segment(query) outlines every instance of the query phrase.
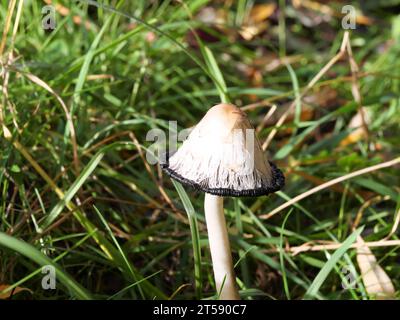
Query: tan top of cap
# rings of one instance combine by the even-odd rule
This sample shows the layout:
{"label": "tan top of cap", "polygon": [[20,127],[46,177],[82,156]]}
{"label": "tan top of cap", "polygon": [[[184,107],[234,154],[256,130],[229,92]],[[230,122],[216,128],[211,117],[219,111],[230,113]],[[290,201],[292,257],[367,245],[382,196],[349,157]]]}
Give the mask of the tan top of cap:
{"label": "tan top of cap", "polygon": [[193,130],[176,153],[170,156],[169,161],[163,165],[164,170],[172,177],[186,184],[192,185],[196,188],[212,194],[224,196],[255,196],[274,192],[282,188],[284,184],[283,173],[265,158],[254,130],[245,113],[232,104],[218,104],[210,109]]}

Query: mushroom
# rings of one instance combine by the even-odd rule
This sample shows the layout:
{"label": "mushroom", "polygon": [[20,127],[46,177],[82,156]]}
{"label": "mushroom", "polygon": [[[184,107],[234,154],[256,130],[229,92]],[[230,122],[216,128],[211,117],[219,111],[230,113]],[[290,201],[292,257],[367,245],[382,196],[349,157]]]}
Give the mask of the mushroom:
{"label": "mushroom", "polygon": [[162,167],[170,177],[205,193],[204,207],[216,287],[221,299],[228,300],[240,299],[236,284],[228,235],[223,208],[223,197],[260,196],[275,192],[284,186],[285,178],[281,171],[272,163],[266,160],[254,130],[245,113],[234,105],[222,103],[212,107],[195,127],[179,149],[173,154],[168,156]]}

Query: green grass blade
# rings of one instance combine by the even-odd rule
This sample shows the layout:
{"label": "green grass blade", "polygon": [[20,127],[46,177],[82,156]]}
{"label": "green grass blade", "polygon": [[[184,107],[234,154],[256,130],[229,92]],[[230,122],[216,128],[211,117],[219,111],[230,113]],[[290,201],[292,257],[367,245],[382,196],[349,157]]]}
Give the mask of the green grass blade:
{"label": "green grass blade", "polygon": [[[111,15],[106,21],[100,30],[97,34],[88,51],[86,55],[82,66],[79,74],[77,80],[74,91],[74,96],[73,103],[71,109],[71,114],[72,116],[79,103],[80,99],[80,93],[82,90],[87,77],[89,71],[90,65],[95,55],[96,50],[99,44],[102,37],[109,26],[114,16],[115,15]],[[118,7],[122,2],[121,0],[116,7]]]}
{"label": "green grass blade", "polygon": [[[6,290],[0,291],[0,295],[13,290],[15,288],[22,285],[25,282],[37,275],[41,273],[41,268],[39,268],[21,279],[20,279],[13,284],[8,286]],[[71,247],[67,250],[63,252],[59,255],[58,256],[53,258],[53,263],[55,263],[63,258],[72,252],[82,244],[88,239],[92,237],[92,234],[88,233],[90,234],[85,234],[83,238],[79,240]]]}
{"label": "green grass blade", "polygon": [[[125,264],[127,269],[131,274],[134,279],[136,279],[136,275],[132,268],[131,264],[130,264],[126,255],[119,244],[112,231],[106,220],[105,220],[103,216],[96,206],[93,206],[101,221],[105,227],[108,233],[112,239],[122,258]],[[138,285],[139,291],[143,299],[145,299],[142,288]],[[136,280],[135,284],[138,284],[143,281],[143,278],[140,282]]]}
{"label": "green grass blade", "polygon": [[100,162],[104,155],[104,152],[99,152],[95,155],[94,155],[83,171],[81,173],[65,194],[64,198],[58,202],[56,206],[52,210],[42,224],[41,227],[43,229],[47,227],[57,218],[64,208],[68,203],[75,196],[76,192],[80,189],[87,179],[95,169]]}
{"label": "green grass blade", "polygon": [[[294,124],[297,128],[300,124],[301,118],[301,106],[302,108],[301,101],[301,96],[297,76],[295,72],[290,64],[286,64],[286,66],[290,74],[291,79],[293,87],[293,90],[295,94],[295,111]],[[295,131],[294,129],[293,136],[296,134],[296,129]]]}
{"label": "green grass blade", "polygon": [[287,299],[289,300],[291,299],[288,284],[286,273],[286,271],[284,261],[284,256],[283,237],[283,232],[286,223],[293,210],[293,207],[287,214],[285,217],[281,227],[282,231],[280,232],[279,251],[279,256],[282,274],[283,283],[284,285],[284,289]]}
{"label": "green grass blade", "polygon": [[137,281],[126,287],[121,290],[113,295],[107,298],[107,300],[111,300],[118,296],[119,295],[133,287],[138,285],[143,282],[149,279],[162,272],[164,270],[160,270],[156,272],[138,281]]}
{"label": "green grass blade", "polygon": [[68,274],[62,270],[59,266],[33,246],[21,240],[15,238],[4,233],[0,232],[0,245],[8,248],[21,254],[31,260],[42,266],[49,265],[55,267],[57,279],[70,290],[74,297],[84,300],[88,300],[92,299],[92,298],[88,291],[79,284]]}
{"label": "green grass blade", "polygon": [[339,260],[356,240],[358,235],[362,232],[363,228],[364,227],[360,227],[351,234],[343,243],[341,247],[337,249],[331,257],[325,264],[324,266],[319,272],[305,294],[304,299],[313,299],[317,294],[320,288],[331,271]]}
{"label": "green grass blade", "polygon": [[198,39],[203,56],[206,62],[207,67],[210,73],[213,75],[215,84],[220,96],[221,102],[227,103],[229,100],[227,93],[227,89],[226,84],[224,80],[224,78],[215,58],[212,52],[208,47],[203,45],[201,41]]}
{"label": "green grass blade", "polygon": [[172,181],[179,195],[189,219],[190,228],[193,246],[194,264],[195,284],[196,294],[199,299],[201,298],[202,290],[201,264],[201,254],[200,239],[197,220],[196,214],[192,204],[187,194],[182,185],[174,180]]}
{"label": "green grass blade", "polygon": [[197,58],[195,54],[192,53],[183,45],[172,36],[160,29],[147,22],[142,19],[132,15],[122,12],[111,6],[104,5],[92,0],[75,0],[75,1],[83,3],[100,8],[117,14],[138,22],[143,25],[147,28],[166,38],[179,48],[194,62],[215,82],[219,82],[215,78],[213,74],[209,72],[208,68],[203,64],[201,60]]}

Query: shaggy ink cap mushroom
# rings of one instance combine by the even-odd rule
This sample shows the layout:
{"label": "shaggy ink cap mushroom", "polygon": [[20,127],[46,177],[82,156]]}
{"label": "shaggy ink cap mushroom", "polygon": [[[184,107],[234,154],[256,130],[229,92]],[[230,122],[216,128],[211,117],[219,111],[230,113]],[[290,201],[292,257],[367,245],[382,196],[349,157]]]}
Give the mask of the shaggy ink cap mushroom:
{"label": "shaggy ink cap mushroom", "polygon": [[266,159],[254,130],[245,113],[232,104],[218,104],[210,109],[192,131],[182,145],[174,154],[167,156],[166,162],[161,165],[168,175],[182,183],[210,194],[221,196],[257,196],[266,195],[280,190],[285,185],[285,178],[281,171],[271,162]]}

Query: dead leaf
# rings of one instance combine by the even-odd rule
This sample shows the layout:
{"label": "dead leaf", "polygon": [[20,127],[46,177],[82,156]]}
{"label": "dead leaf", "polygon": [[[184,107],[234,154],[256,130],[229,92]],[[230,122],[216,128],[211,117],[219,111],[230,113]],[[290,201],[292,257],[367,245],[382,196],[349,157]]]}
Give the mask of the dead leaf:
{"label": "dead leaf", "polygon": [[363,126],[363,123],[362,116],[361,112],[363,112],[365,119],[366,125],[368,125],[371,121],[371,115],[368,108],[362,107],[350,121],[349,125],[348,126],[349,129],[356,129],[353,131],[346,137],[341,141],[340,146],[345,146],[359,141],[367,137],[367,133]]}
{"label": "dead leaf", "polygon": [[331,108],[336,106],[338,102],[338,92],[334,89],[330,87],[326,86],[323,86],[312,92],[304,97],[303,100],[306,103],[314,106],[318,108]]}
{"label": "dead leaf", "polygon": [[[300,7],[302,7],[316,11],[322,14],[327,16],[341,18],[343,17],[343,13],[340,11],[334,9],[330,6],[326,4],[320,3],[316,1],[308,0],[293,0],[293,4],[297,11]],[[372,18],[365,16],[360,12],[357,12],[356,17],[356,23],[358,24],[367,25],[371,25],[375,22]]]}
{"label": "dead leaf", "polygon": [[274,12],[276,8],[276,4],[274,3],[271,3],[267,4],[258,4],[253,6],[251,10],[248,18],[247,23],[252,24],[258,23],[263,21],[270,17]]}
{"label": "dead leaf", "polygon": [[4,293],[1,293],[5,290],[10,287],[9,285],[5,284],[0,284],[0,299],[8,299],[12,293],[12,295],[14,295],[18,293],[23,291],[27,291],[33,294],[32,290],[28,289],[29,288],[17,287],[11,290]]}
{"label": "dead leaf", "polygon": [[[368,246],[364,245],[357,248],[357,260],[359,268],[361,272],[361,276],[366,290],[369,295],[375,298],[380,300],[387,299],[395,299],[395,290],[392,281],[382,268],[377,262],[376,258]],[[357,239],[358,243],[365,243],[360,235]]]}
{"label": "dead leaf", "polygon": [[258,24],[246,25],[242,26],[242,27],[239,32],[239,33],[243,38],[244,39],[248,41],[253,39],[253,38],[267,29],[268,25],[267,23],[256,23]]}
{"label": "dead leaf", "polygon": [[276,7],[276,3],[271,3],[267,4],[262,4],[254,5],[251,10],[248,16],[241,27],[239,33],[244,39],[248,41],[252,39],[256,36],[260,34],[268,28],[268,24],[266,21],[275,11]]}

